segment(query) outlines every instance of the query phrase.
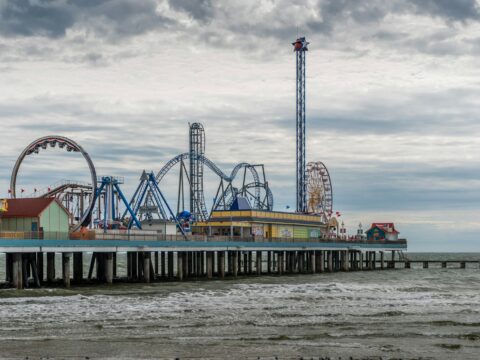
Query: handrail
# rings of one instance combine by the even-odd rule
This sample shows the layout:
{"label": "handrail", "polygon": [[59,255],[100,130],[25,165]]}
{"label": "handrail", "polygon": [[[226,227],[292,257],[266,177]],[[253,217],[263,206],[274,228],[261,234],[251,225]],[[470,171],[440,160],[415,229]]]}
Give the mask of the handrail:
{"label": "handrail", "polygon": [[351,240],[335,238],[268,238],[257,236],[219,236],[197,235],[188,235],[186,238],[181,235],[169,235],[153,232],[144,233],[139,231],[117,230],[109,231],[105,232],[90,230],[83,233],[53,232],[41,232],[43,231],[30,232],[0,231],[0,239],[32,239],[55,240],[80,239],[89,240],[133,240],[156,241],[182,241],[205,242],[244,242],[267,243],[331,243],[344,244],[352,246],[366,244],[384,244],[407,245],[407,239],[400,239],[395,241],[383,240]]}

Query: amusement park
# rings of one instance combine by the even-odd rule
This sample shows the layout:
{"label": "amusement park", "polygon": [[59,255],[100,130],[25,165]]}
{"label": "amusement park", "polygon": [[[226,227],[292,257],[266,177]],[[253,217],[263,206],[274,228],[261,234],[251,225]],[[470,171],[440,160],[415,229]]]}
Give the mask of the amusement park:
{"label": "amusement park", "polygon": [[[275,195],[270,188],[268,178],[268,164],[239,162],[227,172],[208,158],[206,152],[206,129],[199,121],[188,124],[188,149],[172,158],[155,171],[147,168],[138,172],[138,183],[131,195],[124,191],[125,179],[119,174],[98,175],[93,156],[84,147],[73,139],[57,135],[42,136],[25,147],[16,160],[11,174],[8,198],[2,199],[0,213],[0,233],[2,239],[58,241],[58,249],[28,251],[29,255],[19,255],[7,250],[7,280],[20,287],[29,283],[27,274],[33,274],[35,282],[41,284],[43,277],[43,251],[47,252],[47,262],[58,252],[62,253],[63,279],[69,283],[69,254],[73,253],[74,279],[83,278],[82,252],[87,248],[92,252],[88,279],[92,278],[93,268],[97,264],[97,279],[106,278],[110,283],[116,271],[110,269],[112,260],[126,241],[137,248],[128,250],[129,278],[156,278],[160,254],[162,271],[173,276],[175,263],[180,278],[192,273],[200,274],[225,273],[225,251],[228,256],[228,272],[236,274],[243,265],[248,273],[252,266],[252,252],[247,246],[273,246],[255,249],[257,273],[261,273],[262,262],[267,261],[267,270],[277,272],[312,270],[317,263],[317,269],[330,268],[362,268],[364,251],[367,255],[366,262],[375,266],[375,252],[380,250],[382,262],[385,249],[395,252],[406,248],[406,240],[398,240],[398,232],[392,223],[374,223],[365,233],[360,224],[354,235],[348,235],[344,223],[339,220],[340,213],[334,210],[334,197],[332,179],[329,171],[322,159],[306,159],[307,134],[306,129],[306,56],[309,44],[303,36],[292,43],[296,59],[296,103],[295,107],[296,147],[296,206],[295,211],[275,211]],[[88,181],[61,180],[27,196],[24,189],[18,187],[22,164],[28,159],[54,148],[81,155],[88,168]],[[164,180],[168,173],[175,178],[175,196],[165,193]],[[216,262],[210,250],[198,248],[202,244],[217,244]],[[208,187],[217,189],[214,194],[206,193],[206,173],[216,181]],[[47,276],[52,281],[55,277],[54,264],[47,265]],[[24,243],[23,248],[43,247],[45,243]],[[160,251],[144,250],[146,246],[170,247]],[[178,248],[181,244],[195,247],[184,251]],[[328,246],[312,250],[309,256],[308,246]],[[22,281],[15,269],[23,268]],[[294,255],[285,248],[296,246]],[[69,248],[75,244],[78,253]],[[155,262],[149,257],[153,251]],[[134,242],[147,241],[142,245]],[[233,243],[237,248],[231,251]],[[243,251],[246,257],[241,261]],[[3,250],[9,247],[0,245]]]}

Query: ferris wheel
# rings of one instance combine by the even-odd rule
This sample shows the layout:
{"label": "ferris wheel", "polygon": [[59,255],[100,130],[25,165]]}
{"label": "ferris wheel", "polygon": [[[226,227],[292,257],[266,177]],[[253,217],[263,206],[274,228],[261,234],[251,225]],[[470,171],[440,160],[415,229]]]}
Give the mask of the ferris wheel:
{"label": "ferris wheel", "polygon": [[323,220],[326,221],[331,217],[333,206],[333,196],[331,180],[328,170],[322,162],[309,162],[307,165],[307,213],[316,214],[322,216]]}

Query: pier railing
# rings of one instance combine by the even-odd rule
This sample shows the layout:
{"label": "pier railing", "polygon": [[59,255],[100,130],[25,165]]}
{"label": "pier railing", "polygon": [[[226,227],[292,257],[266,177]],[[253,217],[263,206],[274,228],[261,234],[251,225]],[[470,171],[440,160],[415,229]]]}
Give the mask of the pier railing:
{"label": "pier railing", "polygon": [[291,237],[287,238],[283,237],[269,238],[258,236],[231,236],[187,235],[187,237],[180,235],[167,235],[153,232],[143,233],[136,231],[124,231],[106,232],[90,231],[84,234],[80,237],[67,232],[6,232],[4,231],[0,233],[0,239],[32,239],[55,240],[75,239],[78,240],[121,240],[130,241],[134,240],[147,241],[185,241],[208,242],[245,242],[268,243],[338,243],[354,245],[387,243],[385,244],[398,244],[402,245],[408,242],[404,239],[400,239],[395,241],[383,240],[377,240],[373,241],[354,239],[356,240],[337,238],[297,238]]}

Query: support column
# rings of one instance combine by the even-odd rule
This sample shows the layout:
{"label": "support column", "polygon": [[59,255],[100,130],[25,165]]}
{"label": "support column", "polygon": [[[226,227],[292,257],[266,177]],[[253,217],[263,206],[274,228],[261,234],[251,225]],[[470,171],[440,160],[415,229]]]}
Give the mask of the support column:
{"label": "support column", "polygon": [[342,251],[342,270],[345,271],[349,271],[349,267],[348,264],[349,264],[348,260],[349,256],[349,251],[347,250],[343,250],[345,251]]}
{"label": "support column", "polygon": [[22,258],[22,254],[18,253],[14,253],[13,255],[12,253],[12,282],[14,287],[18,289],[23,289],[23,271]]}
{"label": "support column", "polygon": [[40,252],[36,254],[37,271],[39,280],[41,282],[45,281],[44,280],[44,263],[43,252]]}
{"label": "support column", "polygon": [[179,281],[182,281],[183,279],[183,253],[181,252],[177,252],[177,277]]}
{"label": "support column", "polygon": [[219,276],[221,279],[225,278],[225,252],[223,251],[219,251],[217,252],[218,262],[218,266],[217,264]]}
{"label": "support column", "polygon": [[165,252],[161,252],[161,276],[164,277],[166,276],[166,259]]}
{"label": "support column", "polygon": [[213,277],[213,261],[214,253],[210,251],[208,251],[206,255],[207,256],[206,261],[207,273],[207,277],[208,279],[212,279]]}
{"label": "support column", "polygon": [[267,273],[270,274],[271,274],[272,270],[272,253],[271,251],[267,251]]}
{"label": "support column", "polygon": [[6,282],[11,283],[13,283],[13,278],[12,280],[13,272],[13,254],[9,253],[6,253],[6,259],[5,263],[6,267],[5,271],[6,277]]}
{"label": "support column", "polygon": [[322,251],[319,251],[317,255],[317,264],[318,262],[317,272],[323,273],[325,270],[325,259],[324,257],[325,253],[322,249]]}
{"label": "support column", "polygon": [[253,266],[252,251],[248,251],[248,273],[250,276],[253,272]]}
{"label": "support column", "polygon": [[202,258],[203,252],[201,251],[197,251],[196,254],[196,275],[197,277],[201,277],[203,275],[203,271],[202,267],[203,263]]}
{"label": "support column", "polygon": [[62,269],[63,279],[63,283],[66,288],[70,288],[70,259],[72,254],[70,253],[62,253]]}
{"label": "support column", "polygon": [[328,251],[328,258],[327,260],[328,272],[333,272],[333,251],[329,250],[331,251]]}
{"label": "support column", "polygon": [[261,251],[257,251],[256,254],[256,273],[257,275],[261,275],[262,273],[262,253]]}
{"label": "support column", "polygon": [[232,270],[233,276],[235,279],[238,275],[238,251],[233,251],[231,258],[232,262]]}
{"label": "support column", "polygon": [[[113,268],[114,270],[113,261],[113,253],[110,252],[105,255],[105,279],[107,284],[112,284],[113,282]],[[75,258],[74,260],[74,265],[75,263]]]}
{"label": "support column", "polygon": [[428,269],[429,265],[428,261],[424,261],[423,263],[423,267],[424,269]]}
{"label": "support column", "polygon": [[301,251],[300,250],[297,254],[298,264],[298,272],[300,273],[304,273],[305,271],[305,252]]}
{"label": "support column", "polygon": [[316,258],[315,251],[310,251],[309,253],[310,259],[309,264],[310,262],[310,272],[313,274],[317,271],[316,266]]}
{"label": "support column", "polygon": [[83,253],[79,252],[73,254],[73,277],[75,282],[81,282],[83,278]]}
{"label": "support column", "polygon": [[47,280],[50,284],[51,283],[55,280],[55,253],[47,253]]}
{"label": "support column", "polygon": [[384,253],[382,250],[380,253],[380,267],[382,270],[385,269],[384,257]]}
{"label": "support column", "polygon": [[284,271],[284,252],[282,251],[277,253],[277,271],[279,275],[282,275]]}
{"label": "support column", "polygon": [[247,252],[243,251],[240,256],[241,257],[243,257],[243,275],[246,275],[248,272],[248,256]]}
{"label": "support column", "polygon": [[442,268],[447,268],[447,262],[443,261],[445,262],[442,262]]}
{"label": "support column", "polygon": [[169,279],[173,279],[174,275],[174,261],[173,252],[169,251],[167,254],[168,262],[168,277]]}
{"label": "support column", "polygon": [[[144,252],[143,257],[143,278],[145,283],[150,283],[150,271],[151,253],[149,252]],[[169,277],[170,275],[170,255],[172,255],[172,259],[173,257],[173,253],[169,251]],[[173,268],[172,271],[171,275],[173,276]],[[172,260],[172,268],[173,266],[173,259]]]}
{"label": "support column", "polygon": [[361,251],[358,252],[359,259],[358,264],[359,270],[363,270],[364,265],[363,256],[363,252]]}
{"label": "support column", "polygon": [[158,276],[159,274],[159,254],[157,250],[154,254],[154,261],[155,259],[154,270],[155,276]]}

